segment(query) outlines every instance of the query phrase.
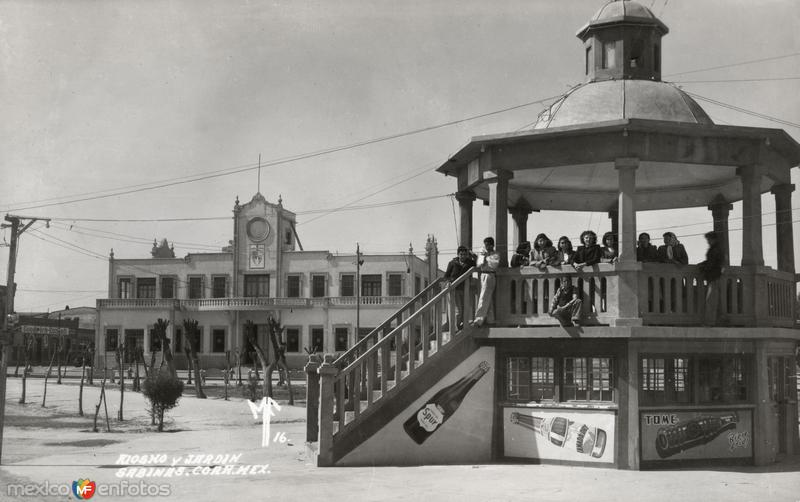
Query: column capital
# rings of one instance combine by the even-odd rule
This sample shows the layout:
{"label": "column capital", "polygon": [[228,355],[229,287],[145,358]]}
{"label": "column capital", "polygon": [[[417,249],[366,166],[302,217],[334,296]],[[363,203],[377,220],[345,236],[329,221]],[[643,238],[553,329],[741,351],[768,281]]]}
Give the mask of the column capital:
{"label": "column capital", "polygon": [[733,204],[729,202],[721,196],[716,196],[710,203],[706,208],[714,212],[723,212],[727,213],[733,209]]}
{"label": "column capital", "polygon": [[484,181],[488,183],[495,183],[499,181],[507,181],[514,178],[514,172],[502,169],[495,169],[495,170],[484,171]]}
{"label": "column capital", "polygon": [[760,169],[760,164],[754,163],[741,165],[736,168],[736,175],[742,178],[751,178],[762,173]]}
{"label": "column capital", "polygon": [[772,187],[770,191],[773,195],[789,195],[795,191],[795,185],[790,183],[786,184],[777,184]]}
{"label": "column capital", "polygon": [[459,191],[455,193],[456,200],[460,203],[470,203],[476,200],[476,194],[471,191]]}
{"label": "column capital", "polygon": [[615,169],[620,170],[625,170],[632,169],[634,170],[638,168],[640,163],[639,158],[635,157],[621,157],[615,159]]}

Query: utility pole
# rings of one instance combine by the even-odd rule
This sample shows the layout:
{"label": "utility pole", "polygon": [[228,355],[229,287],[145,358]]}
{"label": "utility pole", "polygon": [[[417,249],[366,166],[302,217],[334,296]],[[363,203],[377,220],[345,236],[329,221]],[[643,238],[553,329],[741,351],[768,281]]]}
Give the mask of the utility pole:
{"label": "utility pole", "polygon": [[357,269],[356,280],[356,284],[357,310],[356,329],[356,333],[354,338],[355,342],[358,342],[360,335],[360,317],[361,295],[361,288],[360,269],[362,264],[363,266],[363,261],[361,257],[360,246],[357,242],[356,263]]}
{"label": "utility pole", "polygon": [[[46,218],[15,216],[7,214],[4,218],[9,224],[3,224],[2,228],[11,228],[11,240],[9,246],[9,252],[6,287],[6,318],[2,320],[3,324],[3,335],[0,339],[0,464],[2,464],[2,448],[5,412],[8,355],[13,344],[12,338],[13,323],[15,288],[14,280],[19,237],[37,220],[46,221],[48,228],[50,219]],[[23,220],[29,220],[25,224],[21,227]]]}

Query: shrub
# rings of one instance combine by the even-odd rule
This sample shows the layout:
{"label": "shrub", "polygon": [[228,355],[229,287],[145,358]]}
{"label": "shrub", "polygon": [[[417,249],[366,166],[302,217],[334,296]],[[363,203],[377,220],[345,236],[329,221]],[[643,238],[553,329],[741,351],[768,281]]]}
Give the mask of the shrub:
{"label": "shrub", "polygon": [[144,395],[152,405],[150,411],[158,420],[158,432],[163,431],[163,424],[165,412],[177,406],[178,401],[182,394],[184,385],[182,381],[175,377],[165,369],[164,370],[151,373],[145,380],[142,387],[142,391]]}

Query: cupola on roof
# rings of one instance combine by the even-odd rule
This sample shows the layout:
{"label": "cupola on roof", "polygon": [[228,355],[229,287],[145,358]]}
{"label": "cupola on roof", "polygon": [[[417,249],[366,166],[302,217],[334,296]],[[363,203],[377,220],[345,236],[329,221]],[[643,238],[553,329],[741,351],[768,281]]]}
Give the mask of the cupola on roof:
{"label": "cupola on roof", "polygon": [[553,104],[539,116],[534,128],[543,129],[625,119],[644,119],[706,125],[714,123],[699,104],[675,85],[661,81],[661,39],[669,30],[649,9],[634,1],[623,0],[606,3],[576,35],[584,42],[586,82],[576,87]]}
{"label": "cupola on roof", "polygon": [[608,3],[602,7],[592,16],[590,20],[578,33],[578,37],[587,32],[590,28],[613,22],[622,22],[635,23],[654,24],[660,28],[664,34],[668,33],[668,29],[653,13],[650,9],[634,1],[624,0],[621,1],[617,0]]}

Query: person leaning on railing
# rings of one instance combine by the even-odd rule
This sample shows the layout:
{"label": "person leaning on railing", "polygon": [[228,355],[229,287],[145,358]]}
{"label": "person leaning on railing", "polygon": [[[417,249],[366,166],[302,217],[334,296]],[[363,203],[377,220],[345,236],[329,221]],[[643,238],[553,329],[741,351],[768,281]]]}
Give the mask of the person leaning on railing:
{"label": "person leaning on railing", "polygon": [[512,256],[510,262],[510,267],[517,268],[530,265],[531,251],[531,243],[528,241],[524,241],[518,245],[516,251]]}
{"label": "person leaning on railing", "polygon": [[580,240],[583,245],[579,246],[573,258],[573,265],[576,270],[580,271],[587,266],[592,266],[599,263],[603,256],[602,248],[597,243],[597,234],[590,230],[586,230],[580,235]]}
{"label": "person leaning on railing", "polygon": [[603,235],[601,253],[602,251],[601,263],[616,263],[618,260],[618,247],[615,234],[611,232],[607,232]]}
{"label": "person leaning on railing", "polygon": [[657,247],[651,243],[651,238],[649,234],[644,232],[639,235],[637,247],[636,251],[637,261],[642,262],[656,262],[660,261]]}
{"label": "person leaning on railing", "polygon": [[478,257],[477,264],[479,271],[481,288],[477,307],[474,320],[470,323],[474,326],[481,326],[489,319],[493,318],[493,293],[495,288],[496,280],[495,274],[499,267],[500,257],[495,251],[494,247],[495,243],[493,237],[487,237],[484,241],[484,247]]}
{"label": "person leaning on railing", "polygon": [[687,265],[689,261],[687,253],[684,246],[679,242],[676,235],[670,231],[663,234],[664,244],[658,248],[658,261],[665,263],[670,263],[678,265]]}
{"label": "person leaning on railing", "polygon": [[[455,281],[471,268],[475,266],[475,260],[469,250],[464,246],[459,246],[457,252],[457,256],[449,262],[444,277],[444,281],[443,288],[447,288],[451,282]],[[455,287],[454,291],[456,314],[458,326],[461,327],[463,323],[464,287],[463,283]]]}
{"label": "person leaning on railing", "polygon": [[558,253],[551,240],[543,232],[536,237],[531,255],[531,264],[543,271],[548,266],[556,265],[558,261]]}
{"label": "person leaning on railing", "polygon": [[563,236],[559,238],[556,257],[555,263],[557,266],[570,265],[573,263],[575,252],[569,237]]}

